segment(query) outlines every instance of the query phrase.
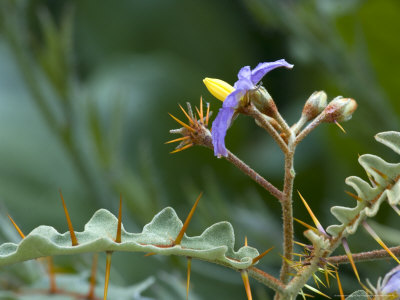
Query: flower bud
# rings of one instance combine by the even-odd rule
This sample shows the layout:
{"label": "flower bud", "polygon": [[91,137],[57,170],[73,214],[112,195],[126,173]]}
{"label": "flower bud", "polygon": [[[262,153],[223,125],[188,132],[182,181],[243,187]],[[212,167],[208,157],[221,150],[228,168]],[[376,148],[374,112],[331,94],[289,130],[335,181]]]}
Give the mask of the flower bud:
{"label": "flower bud", "polygon": [[265,88],[261,86],[260,86],[255,89],[251,90],[247,92],[244,98],[245,100],[253,103],[259,111],[268,116],[275,116],[277,111],[277,108],[272,98]]}
{"label": "flower bud", "polygon": [[315,92],[309,97],[304,106],[302,114],[306,117],[307,121],[309,121],[313,119],[319,115],[325,108],[327,105],[327,94],[323,91],[319,91]]}
{"label": "flower bud", "polygon": [[354,99],[350,98],[344,98],[340,96],[332,100],[324,110],[325,118],[324,117],[324,122],[338,122],[347,121],[351,119],[352,115],[356,109],[357,107],[357,103]]}
{"label": "flower bud", "polygon": [[222,101],[224,101],[227,96],[235,90],[231,85],[224,81],[219,79],[210,78],[206,78],[202,80],[208,90],[213,96]]}

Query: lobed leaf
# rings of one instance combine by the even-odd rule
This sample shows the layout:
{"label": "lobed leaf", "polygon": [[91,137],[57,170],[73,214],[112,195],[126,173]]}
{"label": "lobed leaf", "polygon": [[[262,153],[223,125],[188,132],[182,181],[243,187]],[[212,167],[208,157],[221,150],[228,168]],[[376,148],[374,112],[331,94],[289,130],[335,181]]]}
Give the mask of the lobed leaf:
{"label": "lobed leaf", "polygon": [[234,252],[235,237],[232,225],[228,222],[219,222],[206,229],[200,236],[190,237],[184,235],[180,245],[173,245],[174,240],[182,227],[182,223],[172,208],[168,207],[158,213],[149,224],[145,225],[141,233],[129,233],[122,227],[121,243],[116,243],[114,239],[116,235],[118,220],[113,214],[104,209],[98,210],[85,226],[83,232],[75,232],[80,245],[72,246],[69,232],[61,234],[51,226],[39,226],[26,236],[19,244],[5,243],[0,246],[0,266],[42,257],[58,255],[68,255],[91,252],[120,251],[154,253],[164,255],[176,255],[187,256],[217,263],[236,269],[244,269],[251,266],[253,258],[257,257],[260,253],[254,248],[245,246]]}
{"label": "lobed leaf", "polygon": [[[331,208],[331,213],[342,223],[339,225],[332,225],[327,228],[327,232],[334,236],[346,236],[354,233],[357,229],[360,222],[366,218],[375,216],[379,210],[381,204],[386,200],[392,205],[396,205],[400,203],[400,185],[399,181],[400,175],[400,163],[395,164],[386,162],[382,158],[370,154],[366,154],[359,157],[359,162],[366,172],[371,181],[371,185],[360,178],[355,176],[348,177],[345,182],[356,191],[357,195],[360,200],[355,207],[351,208],[339,206],[335,206]],[[375,136],[376,140],[391,148],[391,149],[400,154],[400,133],[391,131],[380,133]]]}

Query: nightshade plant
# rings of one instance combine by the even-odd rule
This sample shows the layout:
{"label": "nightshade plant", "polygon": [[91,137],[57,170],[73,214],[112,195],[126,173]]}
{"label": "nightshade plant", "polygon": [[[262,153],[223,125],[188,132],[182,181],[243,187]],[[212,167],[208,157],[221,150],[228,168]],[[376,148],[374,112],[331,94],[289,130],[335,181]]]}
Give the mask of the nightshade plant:
{"label": "nightshade plant", "polygon": [[[197,259],[230,268],[240,273],[244,283],[247,299],[252,299],[249,276],[275,291],[275,299],[295,299],[298,295],[307,296],[305,289],[329,298],[322,290],[322,285],[329,284],[331,276],[336,279],[341,300],[344,296],[339,277],[339,264],[350,263],[362,289],[352,294],[348,299],[400,299],[400,267],[391,270],[376,286],[369,284],[368,288],[358,274],[356,262],[392,257],[399,264],[400,247],[388,248],[366,221],[377,214],[382,203],[387,202],[397,213],[400,200],[400,164],[388,163],[377,156],[368,154],[359,156],[359,162],[365,170],[370,183],[354,176],[347,178],[346,183],[354,189],[355,193],[347,192],[357,201],[354,207],[333,206],[330,212],[338,219],[339,224],[323,227],[302,195],[298,193],[315,225],[315,227],[293,217],[293,185],[295,177],[294,156],[297,145],[321,123],[335,123],[343,130],[339,122],[349,121],[357,107],[356,101],[350,98],[337,97],[328,103],[326,93],[322,91],[314,92],[306,102],[299,120],[289,127],[265,87],[260,85],[261,79],[270,71],[279,67],[292,68],[293,66],[282,59],[271,63],[260,63],[256,68],[244,67],[238,72],[238,80],[233,87],[222,80],[207,78],[203,81],[211,93],[224,102],[209,131],[211,113],[210,104],[200,99],[200,105],[194,109],[188,102],[187,110],[179,106],[187,119],[186,123],[171,115],[182,127],[169,131],[182,136],[167,143],[179,142],[173,154],[197,145],[211,149],[217,157],[224,158],[260,185],[280,203],[282,210],[283,239],[280,276],[276,278],[255,266],[272,248],[262,252],[245,244],[240,249],[234,250],[235,235],[231,224],[224,221],[210,226],[199,236],[190,237],[185,234],[200,199],[200,194],[183,224],[173,209],[168,207],[156,214],[151,222],[144,227],[142,233],[128,233],[122,225],[121,214],[122,200],[117,218],[105,209],[98,210],[86,225],[83,232],[74,231],[64,200],[61,196],[70,232],[60,234],[50,226],[40,226],[25,236],[10,216],[11,221],[22,238],[20,244],[6,243],[0,246],[0,266],[42,257],[48,257],[47,262],[52,269],[52,256],[93,252],[106,252],[106,273],[103,298],[107,298],[112,253],[116,251],[143,252],[149,255],[174,255],[186,257],[188,262],[187,289],[187,299],[189,294],[191,259]],[[256,124],[265,130],[279,146],[285,158],[283,188],[279,189],[228,150],[225,144],[226,134],[236,117],[241,114],[253,118]],[[360,224],[385,249],[352,254],[346,238],[357,231]],[[384,132],[376,135],[375,139],[400,154],[400,132]],[[296,242],[294,236],[294,220],[308,228],[303,234],[309,240],[307,244]],[[89,299],[97,299],[94,290],[95,283],[93,271],[90,289],[87,294],[79,294]],[[50,281],[50,292],[61,293],[53,277]],[[344,248],[346,255],[332,256],[340,244]],[[302,252],[296,253],[295,244],[301,247]],[[310,279],[314,279],[317,287],[311,285]],[[323,274],[323,280],[318,277],[319,273]],[[94,266],[98,260],[95,255]]]}

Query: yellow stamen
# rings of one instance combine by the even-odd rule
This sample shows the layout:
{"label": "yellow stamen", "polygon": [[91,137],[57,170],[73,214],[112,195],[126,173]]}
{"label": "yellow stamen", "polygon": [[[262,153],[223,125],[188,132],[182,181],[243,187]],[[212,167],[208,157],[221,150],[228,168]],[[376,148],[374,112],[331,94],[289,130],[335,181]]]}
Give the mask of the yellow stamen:
{"label": "yellow stamen", "polygon": [[192,261],[191,257],[186,258],[188,259],[187,266],[187,277],[186,294],[186,299],[188,300],[189,296],[190,279],[191,271],[191,261]]}
{"label": "yellow stamen", "polygon": [[342,287],[339,276],[337,270],[336,272],[336,277],[338,285],[340,296],[341,300],[345,300],[345,299]]}
{"label": "yellow stamen", "polygon": [[385,249],[388,254],[399,264],[400,264],[400,262],[399,260],[393,253],[385,244],[379,237],[371,227],[364,221],[363,224],[364,227],[368,232],[377,242],[381,247]]}
{"label": "yellow stamen", "polygon": [[268,249],[261,254],[254,258],[253,259],[252,264],[254,264],[261,259],[275,247],[272,247]]}
{"label": "yellow stamen", "polygon": [[174,120],[187,129],[193,132],[195,132],[195,130],[180,120],[171,114],[169,112],[169,114]]}
{"label": "yellow stamen", "polygon": [[224,101],[227,96],[235,90],[231,85],[224,81],[219,79],[210,78],[206,78],[202,81],[206,86],[208,90],[213,96],[222,101]]}
{"label": "yellow stamen", "polygon": [[169,144],[171,143],[185,140],[190,139],[190,136],[183,136],[185,137],[176,138],[178,139],[171,140],[167,142],[165,142],[165,144]]}
{"label": "yellow stamen", "polygon": [[70,217],[64,200],[61,190],[59,190],[60,195],[62,202],[62,203],[66,217],[69,230],[71,239],[72,246],[77,246],[78,244],[78,242],[74,231]]}
{"label": "yellow stamen", "polygon": [[193,124],[193,120],[192,119],[183,108],[179,103],[180,110],[181,109],[191,124]]}
{"label": "yellow stamen", "polygon": [[106,252],[106,271],[105,276],[104,293],[104,298],[102,299],[106,300],[107,298],[108,288],[110,273],[111,264],[111,260],[112,252],[108,252],[110,251]]}
{"label": "yellow stamen", "polygon": [[346,195],[347,194],[358,201],[362,201],[362,198],[348,191],[345,191]]}
{"label": "yellow stamen", "polygon": [[241,274],[245,288],[247,297],[248,300],[252,300],[252,296],[249,281],[248,272],[246,270],[242,270],[244,271],[241,271]]}
{"label": "yellow stamen", "polygon": [[179,233],[174,242],[174,245],[179,245],[188,226],[190,222],[196,208],[200,199],[202,196],[203,192],[202,191],[196,200],[184,223]]}
{"label": "yellow stamen", "polygon": [[118,219],[117,232],[115,242],[117,243],[121,243],[121,236],[122,218],[122,195],[120,195],[119,210]]}
{"label": "yellow stamen", "polygon": [[90,288],[87,297],[87,299],[93,300],[96,299],[95,296],[96,277],[98,258],[98,253],[94,253],[93,255],[93,259],[91,272],[90,283]]}
{"label": "yellow stamen", "polygon": [[19,234],[22,239],[26,238],[25,237],[25,235],[23,233],[11,217],[9,214],[8,217]]}
{"label": "yellow stamen", "polygon": [[340,128],[342,132],[346,134],[346,132],[344,128],[336,121],[333,122]]}
{"label": "yellow stamen", "polygon": [[304,198],[303,197],[299,191],[298,192],[298,193],[302,201],[311,217],[314,223],[320,232],[325,234],[326,236],[326,233],[322,226],[314,214]]}
{"label": "yellow stamen", "polygon": [[182,147],[170,152],[170,154],[173,154],[187,149],[193,146],[195,144],[191,143],[189,144],[188,144]]}

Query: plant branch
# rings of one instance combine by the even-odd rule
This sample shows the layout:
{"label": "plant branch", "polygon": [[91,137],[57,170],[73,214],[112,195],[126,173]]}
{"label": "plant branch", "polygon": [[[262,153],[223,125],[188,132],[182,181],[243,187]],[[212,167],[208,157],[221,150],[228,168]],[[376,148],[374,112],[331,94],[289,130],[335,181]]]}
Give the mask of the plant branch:
{"label": "plant branch", "polygon": [[[390,255],[386,250],[382,249],[380,250],[376,250],[352,254],[353,260],[356,262],[362,262],[381,259],[391,259]],[[333,256],[328,258],[327,259],[328,262],[334,264],[343,264],[350,263],[349,259],[348,259],[347,255],[341,255],[337,256]],[[400,256],[400,246],[395,247],[389,248],[393,253],[394,255],[399,256]]]}
{"label": "plant branch", "polygon": [[301,142],[305,137],[319,125],[322,123],[325,117],[325,114],[321,113],[321,114],[305,127],[297,136],[294,143],[295,146]]}
{"label": "plant branch", "polygon": [[282,282],[271,275],[255,267],[251,267],[247,269],[249,276],[255,279],[265,285],[269,287],[275,291],[279,293],[283,293],[285,289],[285,285]]}
{"label": "plant branch", "polygon": [[282,265],[280,274],[280,278],[283,283],[287,283],[289,279],[289,275],[290,267],[288,262],[292,260],[293,246],[293,206],[292,202],[293,186],[295,176],[295,172],[293,167],[294,157],[294,150],[295,148],[292,142],[294,138],[293,136],[290,136],[289,145],[289,152],[285,156],[285,173],[283,193],[283,201],[281,201],[282,207],[283,229],[283,254]]}
{"label": "plant branch", "polygon": [[[231,152],[227,149],[228,155],[225,159],[231,163],[247,175],[281,202],[283,197],[283,193],[277,188],[267,180],[255,171]],[[205,128],[202,130],[207,131],[202,133],[204,137],[198,144],[206,147],[212,150],[214,149],[212,142],[211,135],[208,130]]]}
{"label": "plant branch", "polygon": [[[269,133],[276,142],[281,149],[283,153],[287,153],[289,151],[286,143],[283,139],[267,119],[264,114],[263,114],[251,103],[245,107],[241,109],[241,112],[247,115],[251,116],[257,121],[259,125]],[[289,128],[287,125],[285,127]],[[279,124],[282,126],[280,123]]]}

